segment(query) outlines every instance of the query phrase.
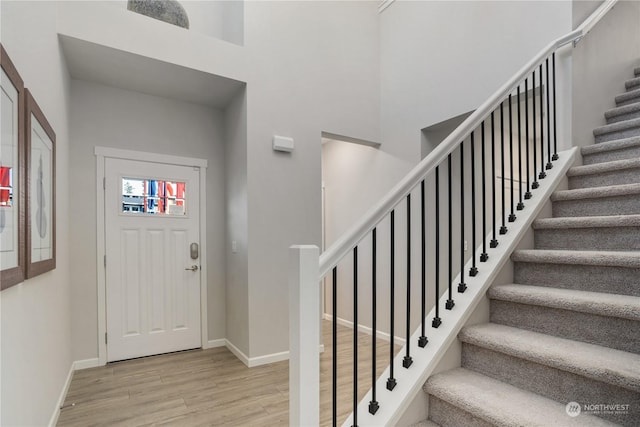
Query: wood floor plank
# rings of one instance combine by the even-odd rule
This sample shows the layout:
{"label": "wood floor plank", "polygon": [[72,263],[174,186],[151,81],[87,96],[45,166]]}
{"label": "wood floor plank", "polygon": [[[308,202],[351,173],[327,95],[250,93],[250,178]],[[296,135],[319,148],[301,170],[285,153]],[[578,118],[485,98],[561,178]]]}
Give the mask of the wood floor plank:
{"label": "wood floor plank", "polygon": [[[153,425],[172,426],[288,426],[289,385],[288,380],[288,360],[252,368],[248,368],[225,347],[205,350],[194,350],[112,363],[105,366],[75,372],[57,426],[67,427],[86,426],[147,426]],[[352,411],[353,382],[353,330],[338,325],[338,411],[340,424]],[[332,366],[331,323],[325,321],[323,325],[325,350],[320,356],[320,373],[321,425],[331,425]],[[370,336],[358,333],[358,395],[361,399],[371,386],[371,357],[372,341]],[[381,375],[389,360],[389,342],[378,340],[376,347],[377,354],[376,375]],[[396,346],[394,354],[400,349]]]}

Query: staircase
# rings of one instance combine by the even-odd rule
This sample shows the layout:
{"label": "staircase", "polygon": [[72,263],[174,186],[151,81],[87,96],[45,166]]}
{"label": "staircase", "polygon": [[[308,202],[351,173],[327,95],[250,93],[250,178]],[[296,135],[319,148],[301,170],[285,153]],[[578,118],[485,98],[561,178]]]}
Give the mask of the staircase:
{"label": "staircase", "polygon": [[515,250],[511,258],[514,264],[514,283],[490,287],[490,323],[466,327],[457,335],[462,344],[462,367],[432,376],[425,383],[424,390],[429,396],[429,419],[419,426],[571,426],[640,425],[640,68],[636,68],[634,78],[626,82],[627,92],[616,97],[617,107],[605,113],[607,124],[594,130],[596,144],[582,149],[583,165],[571,168],[567,174],[570,189],[556,192],[551,196],[553,217],[534,221],[535,250]]}

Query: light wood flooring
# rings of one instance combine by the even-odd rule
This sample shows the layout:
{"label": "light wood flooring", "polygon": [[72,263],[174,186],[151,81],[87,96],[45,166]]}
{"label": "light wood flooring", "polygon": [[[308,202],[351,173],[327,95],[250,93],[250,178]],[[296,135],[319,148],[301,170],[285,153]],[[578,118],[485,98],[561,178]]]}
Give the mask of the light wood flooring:
{"label": "light wood flooring", "polygon": [[[224,347],[205,350],[194,350],[112,363],[105,366],[75,372],[57,426],[143,426],[158,425],[191,426],[209,425],[222,426],[288,426],[288,362],[284,361],[252,368],[248,368]],[[353,388],[352,384],[353,330],[338,325],[338,426],[344,421],[352,409]],[[331,322],[323,321],[325,351],[321,356],[321,425],[331,425],[332,361]],[[358,334],[359,348],[358,384],[359,400],[371,387],[371,336]],[[389,343],[378,339],[377,348],[378,357],[377,376],[381,375],[389,360]]]}

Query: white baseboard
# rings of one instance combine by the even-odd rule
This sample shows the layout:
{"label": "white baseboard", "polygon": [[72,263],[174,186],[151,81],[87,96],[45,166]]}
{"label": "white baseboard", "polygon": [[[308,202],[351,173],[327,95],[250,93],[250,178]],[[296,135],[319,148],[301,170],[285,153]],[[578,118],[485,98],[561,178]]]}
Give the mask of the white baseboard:
{"label": "white baseboard", "polygon": [[229,340],[225,339],[225,344],[228,349],[239,359],[247,366],[249,367],[249,357],[246,355],[232,343]]}
{"label": "white baseboard", "polygon": [[87,359],[75,361],[73,364],[73,369],[75,370],[79,370],[97,367],[102,366],[100,363],[99,358],[90,358],[92,359]]}
{"label": "white baseboard", "polygon": [[249,365],[248,363],[249,368],[258,366],[277,362],[287,360],[289,359],[289,351],[284,351],[286,352],[282,352],[249,358]]}
{"label": "white baseboard", "polygon": [[49,423],[49,427],[55,427],[58,421],[60,413],[60,409],[63,405],[73,376],[75,362],[73,362],[70,367],[65,383],[62,389],[51,417]]}
{"label": "white baseboard", "polygon": [[[392,341],[391,340],[391,334],[378,330],[376,331],[376,337],[388,342]],[[348,328],[353,329],[353,322],[339,317],[337,319],[337,323]],[[371,336],[373,331],[370,327],[360,324],[358,326],[358,331],[364,333]],[[406,339],[396,336],[394,338],[394,344],[403,345],[406,343]],[[324,320],[333,321],[333,315],[326,313],[322,315]]]}
{"label": "white baseboard", "polygon": [[214,348],[226,346],[226,341],[223,337],[222,339],[209,340],[206,345],[206,347],[203,347],[204,349],[209,348]]}

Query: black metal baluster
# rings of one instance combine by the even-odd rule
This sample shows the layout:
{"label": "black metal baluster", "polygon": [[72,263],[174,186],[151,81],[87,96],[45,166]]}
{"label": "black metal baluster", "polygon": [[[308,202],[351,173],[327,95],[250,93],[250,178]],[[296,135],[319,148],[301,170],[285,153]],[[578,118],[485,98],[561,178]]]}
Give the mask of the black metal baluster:
{"label": "black metal baluster", "polygon": [[498,245],[498,241],[496,237],[497,222],[496,219],[496,187],[495,180],[496,182],[495,165],[495,133],[494,114],[494,110],[491,113],[491,161],[492,170],[491,174],[492,188],[492,220],[493,228],[492,230],[493,238],[490,242],[490,248],[496,248]]}
{"label": "black metal baluster", "polygon": [[369,404],[369,413],[374,415],[379,408],[379,403],[376,399],[376,354],[377,340],[376,336],[377,330],[377,276],[376,272],[377,248],[377,231],[375,227],[372,231],[372,399]]}
{"label": "black metal baluster", "polygon": [[539,187],[539,183],[537,181],[537,148],[536,141],[537,143],[536,132],[536,103],[535,99],[536,95],[535,93],[536,73],[536,69],[533,70],[532,79],[532,127],[533,133],[532,137],[533,155],[533,181],[531,184],[531,189],[536,189]]}
{"label": "black metal baluster", "polygon": [[357,416],[357,411],[358,397],[357,393],[358,377],[358,247],[356,246],[353,251],[353,423],[352,427],[358,427]]}
{"label": "black metal baluster", "polygon": [[506,226],[506,211],[505,204],[506,206],[505,175],[505,143],[504,116],[503,107],[504,101],[502,101],[500,105],[500,115],[501,137],[501,189],[502,187],[501,196],[501,216],[502,224],[499,231],[500,235],[506,234],[508,230]]}
{"label": "black metal baluster", "polygon": [[334,267],[332,273],[333,278],[332,293],[333,320],[332,327],[332,358],[333,362],[332,371],[332,423],[333,427],[337,427],[337,321],[338,317],[337,312],[337,267]]}
{"label": "black metal baluster", "polygon": [[544,103],[543,80],[543,68],[542,63],[539,65],[540,83],[540,145],[540,172],[538,176],[539,179],[543,179],[546,178],[546,174],[544,164]]}
{"label": "black metal baluster", "polygon": [[455,303],[452,297],[452,255],[452,219],[453,215],[452,208],[452,159],[451,152],[448,156],[448,230],[448,299],[445,306],[446,309],[450,310],[454,307]]}
{"label": "black metal baluster", "polygon": [[418,343],[419,347],[424,348],[428,342],[428,340],[425,334],[425,330],[426,290],[426,229],[425,186],[425,179],[421,183],[421,251],[421,335],[419,338]]}
{"label": "black metal baluster", "polygon": [[524,89],[525,97],[525,138],[526,176],[526,192],[523,199],[529,200],[532,196],[530,189],[530,168],[529,145],[529,103],[528,82],[528,78],[525,78],[525,85]]}
{"label": "black metal baluster", "polygon": [[514,184],[513,173],[514,169],[513,164],[513,137],[512,114],[512,95],[510,92],[509,97],[509,141],[510,147],[509,151],[510,165],[510,207],[511,211],[508,220],[509,222],[513,222],[517,219],[514,210]]}
{"label": "black metal baluster", "polygon": [[545,62],[546,74],[546,90],[547,124],[547,149],[548,161],[546,167],[547,170],[552,168],[553,166],[551,162],[552,158],[551,141],[550,111],[550,100],[549,67],[549,58],[547,57]]}
{"label": "black metal baluster", "polygon": [[439,284],[440,277],[439,273],[440,269],[440,252],[439,254],[440,246],[439,242],[440,230],[439,226],[440,208],[440,201],[439,166],[436,166],[435,171],[435,245],[435,299],[434,303],[435,307],[435,316],[432,321],[432,328],[438,328],[442,322],[439,313],[439,303],[440,297],[439,292],[440,282]]}
{"label": "black metal baluster", "polygon": [[405,343],[406,353],[403,359],[403,368],[409,368],[413,362],[410,353],[410,319],[411,297],[411,194],[408,194],[406,198],[406,206],[407,210],[406,217],[407,225],[406,223],[407,239],[406,264],[407,271],[406,284],[406,323],[405,336],[406,334]]}
{"label": "black metal baluster", "polygon": [[482,183],[482,253],[480,257],[480,262],[486,262],[488,258],[486,243],[486,185],[485,150],[485,123],[484,120],[481,124],[481,161]]}
{"label": "black metal baluster", "polygon": [[394,332],[395,316],[395,212],[393,209],[390,214],[390,373],[386,386],[388,390],[393,390],[397,383],[396,379],[394,377],[394,340],[395,336]]}
{"label": "black metal baluster", "polygon": [[551,160],[556,160],[559,158],[557,152],[557,129],[556,122],[557,124],[556,105],[557,107],[556,100],[556,79],[555,56],[555,52],[553,52],[552,57],[553,91],[553,123],[554,145],[554,153]]}
{"label": "black metal baluster", "polygon": [[471,200],[472,244],[472,266],[468,274],[472,277],[476,276],[478,272],[475,255],[476,251],[476,198],[475,194],[476,190],[475,177],[475,150],[474,131],[472,131],[470,136],[471,146],[471,159],[470,157],[471,165]]}
{"label": "black metal baluster", "polygon": [[517,205],[517,210],[521,210],[524,209],[523,197],[522,184],[522,143],[521,120],[521,116],[520,93],[520,85],[518,85],[517,102],[517,111],[518,119],[517,117],[518,140],[518,171],[519,175],[518,179],[519,197],[519,202]]}
{"label": "black metal baluster", "polygon": [[458,292],[463,294],[467,287],[464,280],[465,271],[464,272],[465,230],[465,212],[464,183],[464,140],[460,144],[460,240],[461,245],[460,248],[460,274],[461,280],[458,286]]}

